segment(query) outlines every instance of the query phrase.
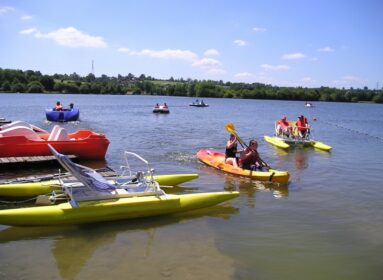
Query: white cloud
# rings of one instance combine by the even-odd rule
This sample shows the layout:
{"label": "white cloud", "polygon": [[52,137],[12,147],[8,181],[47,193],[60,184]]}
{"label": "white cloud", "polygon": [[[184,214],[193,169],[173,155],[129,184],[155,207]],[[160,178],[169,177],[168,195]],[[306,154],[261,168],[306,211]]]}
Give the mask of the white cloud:
{"label": "white cloud", "polygon": [[188,50],[171,49],[159,50],[144,49],[140,51],[134,51],[127,48],[121,48],[117,51],[124,52],[130,55],[145,56],[156,58],[169,59],[177,59],[191,61],[196,61],[199,57],[194,53]]}
{"label": "white cloud", "polygon": [[204,54],[206,56],[219,56],[219,54],[218,50],[214,49],[209,49],[205,51]]}
{"label": "white cloud", "polygon": [[234,75],[236,78],[248,78],[253,77],[253,74],[252,74],[248,72],[240,72],[242,73],[238,73]]}
{"label": "white cloud", "polygon": [[[201,58],[195,53],[189,50],[169,49],[162,50],[158,50],[144,49],[139,51],[135,51],[128,48],[123,47],[118,49],[119,52],[122,52],[132,56],[145,56],[153,58],[182,60],[190,62],[191,66],[200,68],[205,70],[208,74],[217,75],[226,73],[225,69],[221,69],[222,64],[219,60],[207,57]],[[219,53],[214,49],[208,49],[204,54],[216,55]]]}
{"label": "white cloud", "polygon": [[214,59],[210,58],[203,58],[196,61],[191,65],[194,67],[199,67],[205,70],[208,74],[213,75],[219,75],[226,74],[226,72],[225,70],[221,68],[222,64],[219,60]]}
{"label": "white cloud", "polygon": [[287,60],[291,60],[302,59],[306,57],[303,53],[297,52],[299,53],[296,53],[286,54],[282,56],[282,59]]}
{"label": "white cloud", "polygon": [[196,61],[192,64],[193,66],[202,67],[214,67],[221,66],[222,64],[221,62],[215,59],[209,58],[203,58],[201,59]]}
{"label": "white cloud", "polygon": [[68,27],[66,28],[61,28],[55,31],[44,34],[39,32],[35,32],[34,35],[37,38],[51,39],[58,44],[63,46],[75,48],[81,47],[102,48],[106,48],[107,45],[103,38],[99,36],[93,36],[82,32],[73,27]]}
{"label": "white cloud", "polygon": [[23,17],[22,15],[21,20],[28,21],[26,20],[31,20],[33,17],[34,16],[26,15],[24,16]]}
{"label": "white cloud", "polygon": [[311,61],[317,61],[320,60],[316,57],[313,57],[312,56]]}
{"label": "white cloud", "polygon": [[327,46],[328,47],[320,48],[319,47],[318,51],[323,52],[332,52],[336,51],[332,48]]}
{"label": "white cloud", "polygon": [[339,80],[335,80],[331,83],[337,86],[341,86],[346,87],[358,85],[363,85],[369,81],[360,77],[349,75],[341,77]]}
{"label": "white cloud", "polygon": [[362,79],[358,77],[354,76],[350,76],[352,75],[348,76],[344,76],[343,75],[342,80],[349,81],[353,81],[351,82],[357,81],[361,81]]}
{"label": "white cloud", "polygon": [[226,74],[226,71],[224,69],[218,68],[211,68],[213,69],[209,69],[208,72],[207,70],[208,74],[215,75],[221,75]]}
{"label": "white cloud", "polygon": [[269,71],[285,70],[289,70],[291,68],[287,65],[276,65],[266,64],[262,64],[261,66],[264,70]]}
{"label": "white cloud", "polygon": [[129,48],[121,47],[123,48],[119,48],[118,51],[121,52],[125,52],[129,54],[131,51]]}
{"label": "white cloud", "polygon": [[242,72],[240,73],[238,73],[234,76],[236,81],[241,82],[254,83],[254,82],[266,84],[277,84],[278,80],[268,76],[264,73],[263,72],[255,74],[256,73]]}
{"label": "white cloud", "polygon": [[253,31],[258,32],[265,32],[268,30],[265,28],[259,27],[255,27],[254,26]]}
{"label": "white cloud", "polygon": [[305,84],[312,84],[316,82],[313,78],[309,77],[305,77],[301,79],[301,83],[302,82]]}
{"label": "white cloud", "polygon": [[23,30],[22,30],[18,33],[23,34],[31,34],[37,32],[37,29],[35,28],[31,28]]}
{"label": "white cloud", "polygon": [[0,7],[0,15],[3,14],[7,14],[5,13],[11,12],[15,10],[13,7],[5,6],[4,7]]}
{"label": "white cloud", "polygon": [[245,46],[248,44],[247,42],[243,40],[238,39],[234,41],[234,45],[235,44],[238,46],[242,46],[240,47]]}

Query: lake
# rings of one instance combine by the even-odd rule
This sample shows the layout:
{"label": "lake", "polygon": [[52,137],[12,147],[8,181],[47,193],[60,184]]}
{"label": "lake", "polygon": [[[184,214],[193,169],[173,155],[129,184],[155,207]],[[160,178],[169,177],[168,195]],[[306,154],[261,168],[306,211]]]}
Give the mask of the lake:
{"label": "lake", "polygon": [[[60,101],[66,106],[72,102],[80,108],[80,122],[63,124],[70,132],[80,129],[89,129],[106,134],[111,142],[105,162],[88,162],[90,166],[108,165],[116,170],[124,163],[122,155],[124,150],[135,152],[149,161],[158,174],[183,173],[199,173],[198,179],[178,187],[171,191],[184,193],[229,190],[240,190],[240,197],[222,205],[182,214],[77,226],[53,227],[11,227],[0,225],[0,279],[279,279],[341,279],[354,280],[383,279],[383,105],[315,102],[313,108],[304,108],[304,102],[288,101],[225,99],[203,99],[210,107],[200,108],[188,106],[196,98],[153,96],[125,96],[34,94],[0,94],[0,116],[12,120],[23,120],[48,130],[55,124],[46,122],[44,110]],[[286,186],[261,183],[225,174],[200,163],[195,156],[200,148],[223,150],[229,135],[223,126],[229,122],[234,123],[238,133],[246,142],[253,138],[259,141],[259,151],[263,159],[276,169],[290,171],[290,183]],[[284,151],[263,141],[263,135],[273,135],[274,121],[284,115],[293,120],[303,113],[312,125],[312,137],[333,147],[331,152],[299,147]],[[0,179],[56,171],[33,167],[23,170],[1,170]],[[169,105],[170,114],[152,114],[153,104],[165,102]]]}

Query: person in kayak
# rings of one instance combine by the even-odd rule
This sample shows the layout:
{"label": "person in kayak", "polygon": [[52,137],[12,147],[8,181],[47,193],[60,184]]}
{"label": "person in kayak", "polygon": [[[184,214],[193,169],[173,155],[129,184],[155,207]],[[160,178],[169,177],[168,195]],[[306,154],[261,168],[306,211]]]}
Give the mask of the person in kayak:
{"label": "person in kayak", "polygon": [[290,137],[292,134],[291,127],[289,126],[289,122],[287,120],[286,116],[283,116],[279,121],[278,119],[277,126],[277,130],[278,136],[282,136],[285,135],[285,136]]}
{"label": "person in kayak", "polygon": [[62,111],[63,110],[63,106],[61,105],[60,101],[57,101],[54,109],[56,111]]}
{"label": "person in kayak", "polygon": [[306,138],[308,136],[309,132],[309,125],[308,123],[307,118],[302,115],[300,116],[299,116],[297,121],[296,124],[297,130],[298,128],[299,137],[304,138]]}
{"label": "person in kayak", "polygon": [[258,145],[257,141],[253,139],[249,141],[249,146],[244,149],[244,150],[240,152],[239,162],[239,166],[243,169],[252,170],[262,170],[264,166],[268,171],[271,167],[261,159],[257,150],[258,146]]}
{"label": "person in kayak", "polygon": [[238,167],[238,165],[237,160],[238,162],[237,153],[237,139],[234,134],[230,134],[230,137],[228,141],[227,141],[225,153],[225,162],[234,166],[234,167]]}

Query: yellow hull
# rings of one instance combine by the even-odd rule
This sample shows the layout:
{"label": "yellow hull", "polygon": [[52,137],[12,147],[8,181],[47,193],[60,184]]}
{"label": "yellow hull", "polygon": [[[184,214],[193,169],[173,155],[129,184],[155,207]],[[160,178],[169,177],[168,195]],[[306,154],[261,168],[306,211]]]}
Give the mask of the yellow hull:
{"label": "yellow hull", "polygon": [[142,217],[163,215],[193,210],[212,206],[234,198],[239,196],[239,192],[213,192],[209,193],[202,193],[178,195],[154,196],[148,196],[112,199],[108,200],[79,202],[79,207],[74,208],[68,203],[62,203],[57,205],[1,210],[0,211],[0,224],[16,226],[46,226],[68,224],[78,224],[109,221]]}
{"label": "yellow hull", "polygon": [[[0,196],[7,197],[31,197],[43,194],[46,194],[53,191],[62,189],[59,180],[51,180],[47,181],[36,182],[26,183],[20,183],[6,184],[0,185]],[[154,176],[154,180],[158,182],[160,185],[167,186],[173,186],[178,185],[191,180],[198,178],[199,174],[171,174],[167,175],[158,175]]]}
{"label": "yellow hull", "polygon": [[312,144],[313,147],[318,149],[326,151],[330,151],[332,148],[332,147],[321,142],[315,141],[313,141]]}
{"label": "yellow hull", "polygon": [[290,139],[286,139],[286,142],[278,137],[276,137],[264,136],[265,141],[266,141],[271,144],[283,149],[287,149],[292,145],[299,144],[306,145],[310,145],[314,147],[315,148],[320,149],[325,151],[329,151],[333,148],[332,147],[321,142],[316,141],[312,140],[308,140]]}
{"label": "yellow hull", "polygon": [[269,142],[269,143],[274,145],[280,148],[285,149],[289,148],[290,147],[289,144],[286,143],[278,138],[274,137],[266,136],[264,136],[265,141]]}

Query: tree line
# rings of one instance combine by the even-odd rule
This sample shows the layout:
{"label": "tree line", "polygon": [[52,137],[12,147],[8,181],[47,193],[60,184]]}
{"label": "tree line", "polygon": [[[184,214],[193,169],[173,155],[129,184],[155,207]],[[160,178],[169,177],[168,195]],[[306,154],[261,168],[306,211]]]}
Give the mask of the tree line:
{"label": "tree line", "polygon": [[349,102],[366,102],[383,103],[383,88],[373,90],[366,87],[362,89],[346,88],[341,89],[328,87],[311,88],[297,87],[281,87],[258,83],[237,83],[207,80],[177,79],[171,78],[167,80],[159,80],[143,74],[137,77],[130,73],[126,76],[119,75],[116,77],[110,77],[106,75],[102,75],[98,77],[91,73],[85,76],[81,76],[75,73],[69,75],[65,74],[43,75],[40,71],[5,69],[0,68],[0,92],[17,93],[57,93],[102,94],[136,94],[159,95],[173,96],[229,98],[256,99],[291,100],[318,101]]}

